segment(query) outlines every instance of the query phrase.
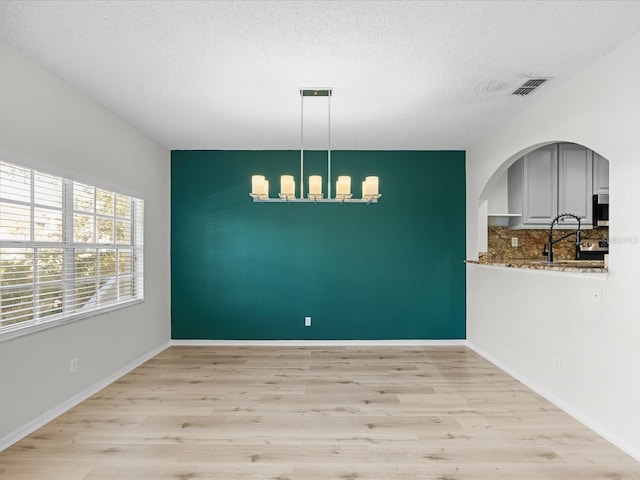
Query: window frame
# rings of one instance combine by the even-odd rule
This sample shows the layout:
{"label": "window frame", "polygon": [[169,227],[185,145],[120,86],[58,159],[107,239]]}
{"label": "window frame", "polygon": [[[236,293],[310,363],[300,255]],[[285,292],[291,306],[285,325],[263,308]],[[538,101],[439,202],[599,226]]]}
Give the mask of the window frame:
{"label": "window frame", "polygon": [[[114,311],[144,302],[144,199],[140,196],[126,192],[122,189],[104,186],[94,181],[80,180],[34,168],[27,162],[17,162],[3,155],[0,159],[1,164],[29,171],[29,201],[10,199],[12,193],[8,187],[4,195],[0,191],[0,202],[6,205],[19,205],[29,208],[28,240],[0,238],[0,252],[5,253],[10,249],[25,249],[27,258],[31,254],[31,280],[19,285],[0,285],[0,295],[5,291],[32,290],[30,302],[25,305],[31,308],[31,318],[26,318],[13,324],[0,326],[0,342]],[[74,186],[90,187],[93,191],[93,212],[87,212],[93,219],[93,237],[91,242],[76,242],[74,236]],[[78,309],[77,304],[78,296],[75,288],[80,279],[76,270],[76,253],[80,250],[94,251],[96,259],[96,270],[86,278],[96,284],[92,296]],[[61,241],[36,239],[36,213],[44,208],[62,214]],[[36,179],[39,175],[50,177],[61,184],[60,207],[47,205],[46,201],[36,202]],[[62,258],[60,280],[42,280],[39,276],[39,262],[47,250],[60,250]],[[41,288],[60,285],[60,312],[43,315],[40,310],[43,300],[39,298]],[[102,275],[99,269],[100,255],[106,252],[114,255],[113,275]],[[112,222],[110,239],[98,238],[97,219],[105,219]],[[98,210],[97,191],[111,196],[111,213],[105,213]],[[130,237],[130,242],[118,240],[118,221],[122,224]],[[118,214],[118,200],[128,203],[129,215]],[[107,303],[101,304],[103,295],[107,297]],[[125,267],[121,267],[120,258],[124,258]],[[124,290],[126,298],[119,297]],[[102,286],[107,287],[103,293]]]}

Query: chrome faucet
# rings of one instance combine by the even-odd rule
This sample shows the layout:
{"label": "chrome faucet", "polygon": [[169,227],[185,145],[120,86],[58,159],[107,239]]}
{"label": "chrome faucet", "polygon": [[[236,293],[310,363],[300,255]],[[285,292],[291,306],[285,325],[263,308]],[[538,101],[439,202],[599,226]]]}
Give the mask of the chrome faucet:
{"label": "chrome faucet", "polygon": [[[544,250],[542,254],[547,256],[547,263],[553,263],[553,245],[573,235],[576,235],[576,260],[577,258],[581,241],[581,220],[577,215],[569,213],[564,213],[555,217],[552,221],[549,228],[548,241],[545,252]],[[575,218],[578,223],[577,230],[568,233],[557,239],[553,240],[553,228],[555,224],[557,224],[559,220],[568,217]]]}

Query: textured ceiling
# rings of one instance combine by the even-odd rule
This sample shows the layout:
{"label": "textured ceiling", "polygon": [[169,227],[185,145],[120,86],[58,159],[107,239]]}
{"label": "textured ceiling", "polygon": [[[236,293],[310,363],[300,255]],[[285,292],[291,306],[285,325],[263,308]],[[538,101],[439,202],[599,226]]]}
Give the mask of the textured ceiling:
{"label": "textured ceiling", "polygon": [[[447,1],[401,2],[143,1],[47,1],[0,1],[0,40],[18,49],[170,149],[298,149],[300,145],[300,87],[331,87],[332,149],[466,149],[640,30],[640,1]],[[305,102],[305,148],[326,148],[326,99],[312,98]],[[528,97],[510,95],[527,77],[540,75],[554,78]]]}

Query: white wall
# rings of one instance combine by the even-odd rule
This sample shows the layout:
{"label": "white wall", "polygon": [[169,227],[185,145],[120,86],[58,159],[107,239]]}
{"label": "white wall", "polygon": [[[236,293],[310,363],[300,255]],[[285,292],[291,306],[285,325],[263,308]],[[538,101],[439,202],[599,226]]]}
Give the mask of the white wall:
{"label": "white wall", "polygon": [[488,212],[495,214],[503,214],[508,213],[508,191],[507,187],[508,181],[508,172],[505,170],[502,174],[494,176],[491,186],[488,190],[487,198],[488,204]]}
{"label": "white wall", "polygon": [[[32,427],[50,412],[105,379],[112,378],[137,360],[165,346],[170,339],[170,271],[169,267],[170,197],[170,152],[118,118],[10,48],[0,43],[0,156],[9,161],[24,160],[37,168],[140,194],[145,200],[145,302],[141,304],[0,343],[0,449]],[[79,372],[69,375],[70,359],[79,358]]]}
{"label": "white wall", "polygon": [[[594,150],[610,160],[611,220],[610,273],[604,280],[530,271],[517,271],[469,264],[467,282],[468,295],[467,314],[468,340],[472,346],[561,405],[640,460],[640,372],[640,295],[637,288],[640,269],[640,160],[640,39],[638,34],[486,139],[467,151],[467,258],[477,258],[478,246],[485,244],[479,234],[478,205],[482,190],[496,170],[504,170],[509,163],[537,144],[561,141],[576,142]],[[603,305],[594,305],[590,298],[593,287],[603,289]],[[562,371],[553,370],[553,356],[561,357]]]}

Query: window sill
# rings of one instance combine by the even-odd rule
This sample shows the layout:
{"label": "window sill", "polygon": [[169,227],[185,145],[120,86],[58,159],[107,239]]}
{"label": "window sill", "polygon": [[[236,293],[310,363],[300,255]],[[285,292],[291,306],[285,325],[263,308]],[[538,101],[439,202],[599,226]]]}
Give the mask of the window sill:
{"label": "window sill", "polygon": [[143,303],[145,299],[136,299],[120,303],[107,307],[87,312],[79,313],[68,316],[62,319],[54,320],[24,327],[18,325],[14,328],[10,328],[0,333],[0,343],[36,333],[92,317],[105,314],[135,305]]}

